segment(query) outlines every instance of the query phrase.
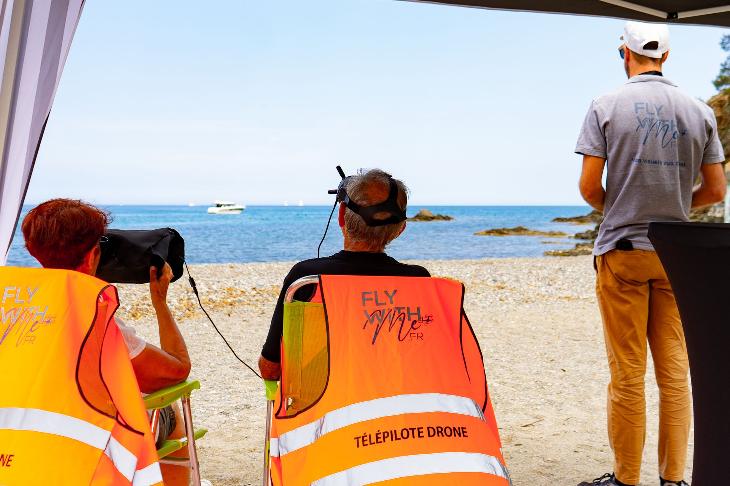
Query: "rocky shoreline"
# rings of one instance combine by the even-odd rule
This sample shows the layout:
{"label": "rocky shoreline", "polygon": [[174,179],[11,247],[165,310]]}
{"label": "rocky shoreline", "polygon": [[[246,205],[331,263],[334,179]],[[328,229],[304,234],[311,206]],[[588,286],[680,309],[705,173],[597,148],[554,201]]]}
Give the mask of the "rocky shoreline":
{"label": "rocky shoreline", "polygon": [[594,243],[598,235],[599,228],[603,220],[603,214],[596,210],[592,210],[591,212],[585,215],[570,217],[564,217],[554,218],[551,222],[560,223],[569,223],[579,225],[595,225],[593,229],[588,230],[576,233],[573,238],[581,241],[575,244],[573,248],[552,250],[545,251],[543,255],[548,256],[565,257],[572,256],[591,255],[593,251]]}
{"label": "rocky shoreline", "polygon": [[[588,255],[592,254],[595,241],[597,238],[600,226],[603,220],[603,214],[594,210],[590,213],[585,215],[573,217],[564,217],[554,218],[551,222],[560,223],[568,223],[582,225],[595,224],[595,228],[577,233],[572,237],[581,241],[575,244],[573,248],[544,251],[544,256],[573,256]],[[715,205],[713,206],[691,211],[690,217],[690,221],[694,222],[713,223],[720,223],[724,221],[724,205]]]}
{"label": "rocky shoreline", "polygon": [[[529,236],[561,238],[571,237],[580,241],[575,244],[573,248],[550,250],[543,252],[543,256],[560,256],[558,257],[589,255],[592,253],[594,242],[598,234],[599,227],[603,219],[603,215],[599,212],[594,210],[587,214],[569,217],[558,217],[551,220],[552,223],[565,223],[577,225],[596,225],[593,229],[575,233],[573,236],[561,231],[549,231],[535,230],[521,226],[509,228],[494,228],[476,232],[475,235],[482,236],[495,236],[499,237],[508,236]],[[553,244],[557,242],[543,242]]]}
{"label": "rocky shoreline", "polygon": [[585,215],[582,215],[570,217],[557,217],[552,219],[551,222],[558,223],[568,223],[580,225],[589,224],[600,224],[603,219],[603,214],[596,210],[592,210],[591,212]]}

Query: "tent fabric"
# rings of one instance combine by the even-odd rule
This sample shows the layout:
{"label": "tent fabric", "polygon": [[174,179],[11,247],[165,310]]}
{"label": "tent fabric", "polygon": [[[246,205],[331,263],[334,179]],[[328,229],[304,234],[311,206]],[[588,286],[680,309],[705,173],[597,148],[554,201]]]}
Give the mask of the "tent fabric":
{"label": "tent fabric", "polygon": [[5,263],[12,236],[15,230],[38,150],[54,97],[83,5],[83,0],[4,0],[0,6],[0,66],[2,70],[2,80],[0,84],[0,266]]}
{"label": "tent fabric", "polygon": [[726,0],[557,0],[406,0],[414,2],[443,4],[493,9],[598,16],[647,21],[730,27],[730,3]]}
{"label": "tent fabric", "polygon": [[649,229],[649,237],[661,260],[674,290],[685,334],[689,359],[693,394],[694,422],[694,445],[693,486],[727,484],[727,459],[730,455],[730,422],[727,418],[727,413],[730,408],[730,389],[727,385],[727,378],[730,374],[730,353],[726,352],[730,341],[730,307],[728,303],[727,279],[730,272],[730,224],[668,223],[651,223]]}

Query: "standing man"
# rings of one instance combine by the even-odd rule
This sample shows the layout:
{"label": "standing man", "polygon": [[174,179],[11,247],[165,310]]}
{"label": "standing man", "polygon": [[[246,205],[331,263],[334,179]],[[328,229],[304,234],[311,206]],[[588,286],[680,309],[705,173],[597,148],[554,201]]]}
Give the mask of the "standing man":
{"label": "standing man", "polygon": [[[614,458],[614,472],[578,486],[622,486],[638,484],[646,429],[644,386],[648,343],[651,349],[660,396],[659,419],[659,485],[685,486],[684,473],[691,414],[688,380],[688,362],[683,332],[672,289],[662,266],[647,237],[648,224],[652,221],[688,221],[690,209],[712,204],[725,198],[726,181],[721,162],[724,158],[713,112],[707,105],[683,93],[661,73],[669,52],[669,31],[665,25],[627,22],[619,51],[629,81],[618,89],[593,101],[584,122],[575,151],[584,157],[579,191],[590,205],[605,214],[594,249],[597,276],[597,296],[602,316],[611,379],[608,388],[608,435]],[[607,174],[605,190],[601,182],[605,167]],[[701,185],[693,187],[701,175]]]}

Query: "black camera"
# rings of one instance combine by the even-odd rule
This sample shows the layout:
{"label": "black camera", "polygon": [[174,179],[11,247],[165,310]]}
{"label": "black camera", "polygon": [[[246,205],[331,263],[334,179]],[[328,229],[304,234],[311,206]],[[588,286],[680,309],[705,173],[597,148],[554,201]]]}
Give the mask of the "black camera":
{"label": "black camera", "polygon": [[149,270],[151,266],[156,266],[159,275],[166,261],[171,267],[173,274],[172,282],[178,279],[183,275],[183,269],[185,261],[184,240],[178,232],[170,227],[150,230],[129,230],[109,229],[102,240],[101,245],[101,256],[96,276],[105,281],[112,283],[146,283],[150,281]]}

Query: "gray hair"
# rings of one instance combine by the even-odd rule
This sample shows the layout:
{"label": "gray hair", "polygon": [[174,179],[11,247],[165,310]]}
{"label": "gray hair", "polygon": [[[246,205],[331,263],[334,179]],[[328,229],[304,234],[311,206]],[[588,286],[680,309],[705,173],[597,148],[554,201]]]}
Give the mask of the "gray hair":
{"label": "gray hair", "polygon": [[[392,241],[398,237],[405,225],[405,221],[397,223],[374,227],[368,226],[358,214],[347,208],[345,212],[345,228],[349,236],[353,241],[365,244],[370,251],[381,251]],[[346,188],[348,196],[356,203],[362,206],[371,206],[385,201],[389,195],[391,175],[379,169],[372,169],[351,177]],[[407,205],[408,189],[402,181],[396,179],[392,179],[398,187],[397,203],[400,208],[405,210]],[[386,219],[392,215],[387,212],[381,212],[374,215],[374,219]]]}

